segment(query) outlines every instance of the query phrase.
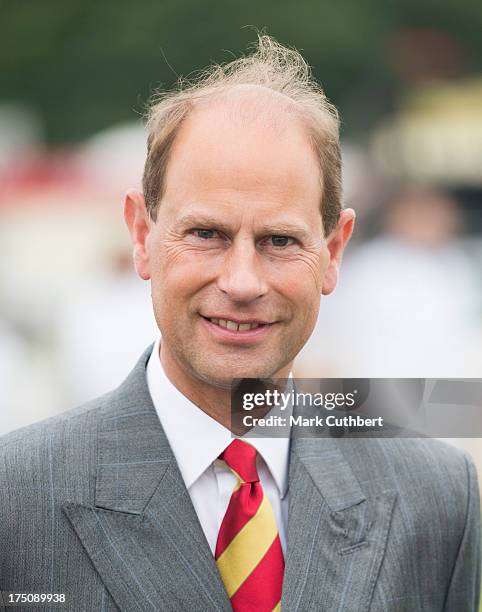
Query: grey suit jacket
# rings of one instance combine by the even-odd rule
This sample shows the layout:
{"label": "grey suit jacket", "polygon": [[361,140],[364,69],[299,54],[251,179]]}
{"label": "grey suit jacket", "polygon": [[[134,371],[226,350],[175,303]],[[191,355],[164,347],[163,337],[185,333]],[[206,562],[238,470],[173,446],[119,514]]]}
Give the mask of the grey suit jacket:
{"label": "grey suit jacket", "polygon": [[[149,348],[120,388],[77,409],[0,437],[0,590],[45,593],[66,593],[66,603],[49,609],[75,611],[228,611],[231,607],[210,550],[150,398],[144,374]],[[290,452],[288,541],[282,603],[284,612],[334,611],[428,611],[473,612],[477,609],[480,569],[480,525],[479,502],[474,465],[464,453],[440,442],[424,439],[323,439],[293,439]]]}

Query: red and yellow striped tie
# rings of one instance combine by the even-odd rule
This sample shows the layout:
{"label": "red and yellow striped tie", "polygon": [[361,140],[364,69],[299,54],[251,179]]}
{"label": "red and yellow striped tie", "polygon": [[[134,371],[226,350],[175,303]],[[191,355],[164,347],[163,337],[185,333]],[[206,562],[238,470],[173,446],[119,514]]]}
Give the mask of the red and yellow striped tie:
{"label": "red and yellow striped tie", "polygon": [[215,559],[233,608],[234,612],[269,612],[281,610],[281,598],[284,567],[284,559],[277,527],[272,508],[259,480],[256,465],[256,449],[243,441],[235,439],[220,456],[238,478],[219,532],[216,546]]}

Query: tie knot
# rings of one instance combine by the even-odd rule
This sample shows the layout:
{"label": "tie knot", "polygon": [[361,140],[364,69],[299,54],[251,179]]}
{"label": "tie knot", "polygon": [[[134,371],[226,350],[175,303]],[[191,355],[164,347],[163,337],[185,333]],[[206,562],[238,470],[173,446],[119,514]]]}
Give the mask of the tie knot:
{"label": "tie knot", "polygon": [[220,454],[219,458],[225,461],[228,466],[236,473],[243,482],[250,483],[259,482],[259,478],[256,466],[256,460],[257,452],[255,448],[249,444],[238,439],[236,439]]}

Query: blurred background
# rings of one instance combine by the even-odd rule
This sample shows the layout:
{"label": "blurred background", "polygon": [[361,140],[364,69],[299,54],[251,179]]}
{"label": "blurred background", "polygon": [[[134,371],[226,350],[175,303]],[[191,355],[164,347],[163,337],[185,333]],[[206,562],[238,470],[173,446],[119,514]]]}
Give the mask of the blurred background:
{"label": "blurred background", "polygon": [[[301,376],[386,377],[482,377],[482,4],[474,0],[409,0],[392,4],[378,0],[298,3],[268,0],[261,3],[211,2],[207,5],[188,0],[183,3],[67,0],[22,1],[3,0],[0,6],[0,434],[59,412],[117,386],[145,347],[157,336],[147,284],[135,278],[130,243],[122,218],[122,197],[127,188],[139,186],[146,149],[142,116],[151,91],[172,86],[179,75],[187,75],[213,61],[230,61],[256,39],[253,25],[302,52],[342,116],[345,204],[356,209],[359,223],[346,257],[338,290],[322,302],[318,326],[298,362],[296,374]],[[450,440],[470,450],[482,470],[482,440]]]}

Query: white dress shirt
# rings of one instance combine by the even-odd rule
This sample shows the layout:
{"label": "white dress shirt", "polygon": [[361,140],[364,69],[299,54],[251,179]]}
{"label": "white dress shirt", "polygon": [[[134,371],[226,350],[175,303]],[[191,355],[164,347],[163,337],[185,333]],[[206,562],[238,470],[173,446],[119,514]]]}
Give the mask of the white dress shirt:
{"label": "white dress shirt", "polygon": [[[165,373],[159,357],[160,338],[155,344],[147,366],[147,382],[152,400],[176,460],[209,545],[214,555],[218,532],[236,482],[235,476],[223,461],[217,458],[233,439],[231,431],[206,414],[179,391],[171,382]],[[289,438],[253,438],[246,440],[258,450],[258,461],[257,466],[261,484],[272,506],[277,524],[283,551],[286,549],[286,536],[288,497]]]}

